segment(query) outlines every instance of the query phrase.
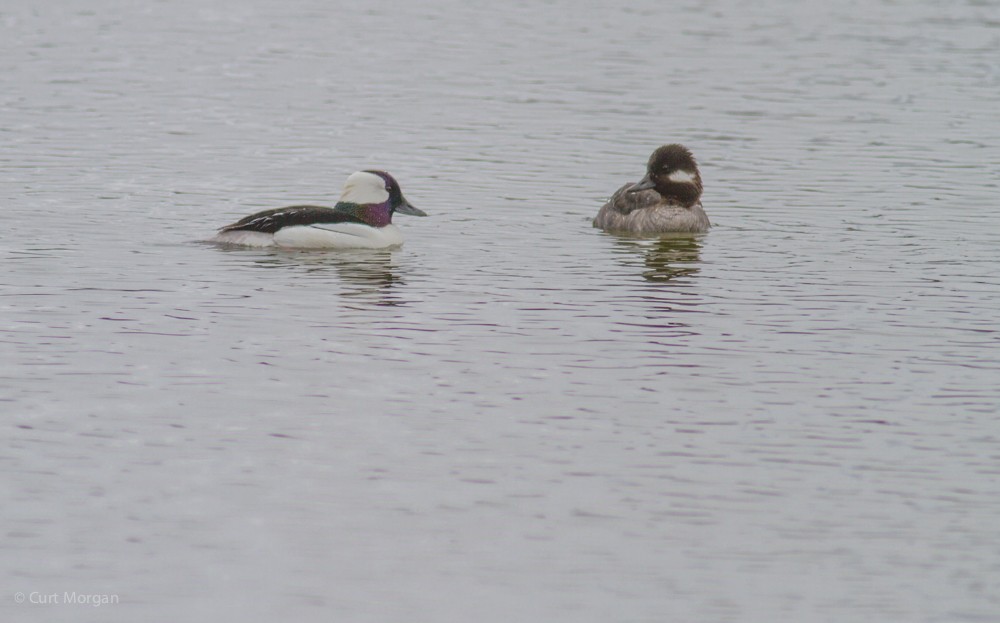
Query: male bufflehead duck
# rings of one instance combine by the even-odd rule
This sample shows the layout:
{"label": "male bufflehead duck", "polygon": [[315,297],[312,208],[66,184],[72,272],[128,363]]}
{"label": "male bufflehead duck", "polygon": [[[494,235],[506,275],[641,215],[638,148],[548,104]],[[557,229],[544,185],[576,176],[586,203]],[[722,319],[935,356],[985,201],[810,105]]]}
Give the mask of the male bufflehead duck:
{"label": "male bufflehead duck", "polygon": [[391,222],[393,212],[426,217],[426,213],[414,207],[405,199],[396,180],[387,172],[367,170],[353,173],[346,179],[339,202],[332,208],[308,205],[300,205],[262,211],[251,215],[220,229],[213,242],[259,247],[351,249],[364,248],[382,248],[401,245],[403,241],[402,233]]}
{"label": "male bufflehead duck", "polygon": [[678,144],[660,146],[650,156],[645,177],[637,184],[627,184],[618,189],[602,207],[593,222],[593,226],[609,231],[640,234],[652,234],[670,232],[703,232],[709,229],[710,223],[700,203],[702,183],[695,159],[688,149]]}

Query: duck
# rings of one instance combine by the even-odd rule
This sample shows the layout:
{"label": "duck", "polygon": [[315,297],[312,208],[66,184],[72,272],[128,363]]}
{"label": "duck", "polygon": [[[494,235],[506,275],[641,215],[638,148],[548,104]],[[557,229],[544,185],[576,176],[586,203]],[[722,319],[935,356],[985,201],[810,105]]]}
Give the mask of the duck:
{"label": "duck", "polygon": [[648,159],[646,175],[639,182],[625,185],[618,189],[600,209],[593,221],[593,226],[611,232],[645,235],[674,232],[696,233],[708,231],[710,222],[701,205],[702,182],[696,161],[690,150],[679,144],[668,144],[657,148]]}
{"label": "duck", "polygon": [[425,212],[415,207],[404,197],[397,181],[387,171],[365,170],[353,173],[346,179],[339,199],[333,208],[313,205],[297,205],[257,212],[219,229],[212,242],[253,247],[276,247],[298,249],[374,249],[396,247],[403,243],[402,233],[392,222],[393,213],[398,213],[416,216],[428,216]]}

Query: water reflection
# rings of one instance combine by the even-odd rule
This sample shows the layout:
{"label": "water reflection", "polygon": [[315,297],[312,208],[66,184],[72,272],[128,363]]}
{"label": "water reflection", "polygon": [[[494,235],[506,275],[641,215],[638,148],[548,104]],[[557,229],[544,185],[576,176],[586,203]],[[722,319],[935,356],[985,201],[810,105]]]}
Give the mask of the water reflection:
{"label": "water reflection", "polygon": [[618,244],[641,253],[646,269],[642,274],[643,278],[652,282],[666,282],[680,277],[693,276],[700,271],[701,236],[689,234],[665,234],[655,239],[643,238],[618,237]]}
{"label": "water reflection", "polygon": [[334,274],[341,287],[341,296],[381,306],[397,306],[406,303],[399,297],[399,288],[403,283],[404,265],[394,260],[394,251],[385,249],[369,250],[365,249],[348,251],[267,249],[256,249],[252,250],[226,245],[215,245],[224,251],[247,255],[251,265],[259,268],[291,270],[309,278],[326,278]]}
{"label": "water reflection", "polygon": [[694,325],[686,314],[699,311],[705,301],[684,277],[690,277],[700,273],[700,254],[703,236],[688,234],[666,234],[655,238],[614,235],[615,243],[620,257],[630,273],[638,271],[645,282],[646,286],[628,288],[623,299],[623,313],[617,316],[615,322],[616,330],[638,337],[650,345],[651,349],[643,353],[653,359],[672,359],[675,355],[672,349],[678,339],[683,339],[700,334],[700,323]]}
{"label": "water reflection", "polygon": [[388,251],[374,251],[364,254],[364,257],[351,258],[337,257],[332,264],[345,288],[341,291],[342,296],[367,300],[381,306],[396,306],[406,304],[399,295],[401,286],[404,282],[401,275],[402,267],[394,263],[392,253]]}

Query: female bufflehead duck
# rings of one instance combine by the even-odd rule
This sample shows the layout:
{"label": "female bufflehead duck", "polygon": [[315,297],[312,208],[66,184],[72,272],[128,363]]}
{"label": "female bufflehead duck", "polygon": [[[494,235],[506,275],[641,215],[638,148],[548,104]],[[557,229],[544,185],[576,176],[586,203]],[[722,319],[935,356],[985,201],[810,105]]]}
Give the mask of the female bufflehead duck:
{"label": "female bufflehead duck", "polygon": [[670,232],[703,232],[709,229],[710,223],[700,203],[702,184],[697,165],[691,152],[681,144],[663,145],[655,150],[649,158],[646,176],[637,184],[627,184],[618,189],[602,207],[593,222],[593,226],[609,231],[640,234],[652,234]]}
{"label": "female bufflehead duck", "polygon": [[411,205],[404,197],[396,180],[387,172],[366,170],[353,173],[346,179],[339,202],[332,208],[308,205],[300,205],[262,211],[251,215],[220,229],[213,242],[260,247],[351,249],[364,248],[382,248],[401,245],[403,241],[402,233],[391,222],[393,212],[418,216],[427,216],[424,212]]}

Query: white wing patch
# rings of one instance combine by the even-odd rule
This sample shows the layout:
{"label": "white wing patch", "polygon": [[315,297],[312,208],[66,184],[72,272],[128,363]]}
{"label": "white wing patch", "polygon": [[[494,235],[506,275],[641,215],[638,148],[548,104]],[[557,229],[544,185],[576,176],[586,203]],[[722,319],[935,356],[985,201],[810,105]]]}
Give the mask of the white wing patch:
{"label": "white wing patch", "polygon": [[669,175],[668,178],[671,182],[680,183],[695,183],[695,176],[692,172],[685,170],[676,170]]}
{"label": "white wing patch", "polygon": [[363,171],[359,171],[350,175],[345,182],[340,199],[340,201],[361,204],[383,203],[389,199],[389,194],[385,189],[385,181],[377,175]]}

